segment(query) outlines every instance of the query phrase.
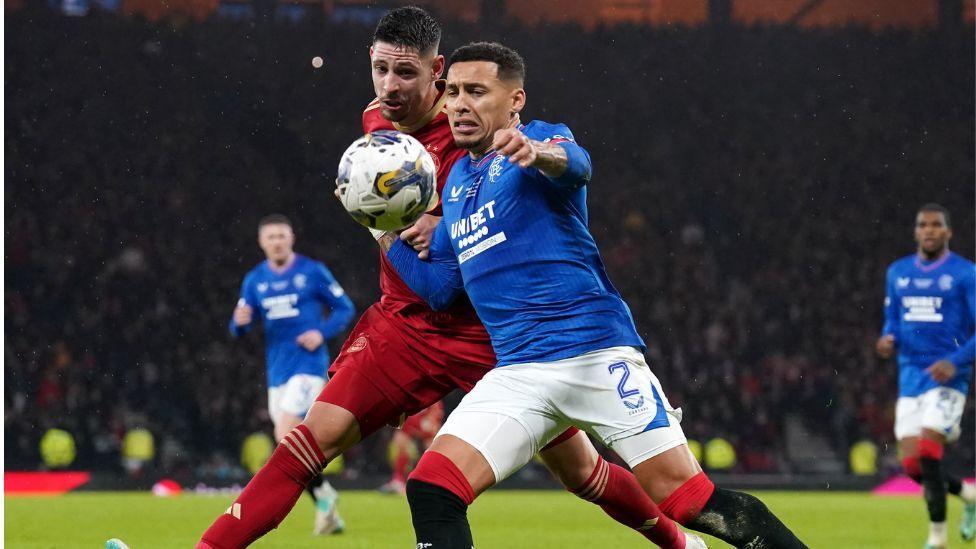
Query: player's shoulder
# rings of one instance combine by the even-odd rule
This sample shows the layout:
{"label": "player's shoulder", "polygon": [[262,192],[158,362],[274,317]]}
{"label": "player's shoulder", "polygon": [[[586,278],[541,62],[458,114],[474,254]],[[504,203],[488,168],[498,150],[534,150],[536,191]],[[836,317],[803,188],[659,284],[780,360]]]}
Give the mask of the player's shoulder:
{"label": "player's shoulder", "polygon": [[948,263],[953,270],[958,270],[959,272],[967,274],[971,276],[976,276],[976,263],[963,256],[959,255],[951,251]]}
{"label": "player's shoulder", "polygon": [[259,279],[266,275],[268,271],[266,261],[262,261],[254,266],[245,274],[244,281],[245,285],[251,281]]}
{"label": "player's shoulder", "polygon": [[368,133],[374,131],[388,129],[393,129],[392,124],[382,116],[379,99],[377,97],[365,107],[362,116],[363,133]]}
{"label": "player's shoulder", "polygon": [[533,120],[524,126],[522,130],[524,134],[531,138],[546,141],[558,140],[567,141],[576,141],[572,132],[566,124],[562,123],[554,123],[538,120]]}
{"label": "player's shoulder", "polygon": [[910,254],[897,259],[890,264],[888,270],[889,273],[893,273],[900,272],[906,269],[914,267],[915,256],[914,254]]}

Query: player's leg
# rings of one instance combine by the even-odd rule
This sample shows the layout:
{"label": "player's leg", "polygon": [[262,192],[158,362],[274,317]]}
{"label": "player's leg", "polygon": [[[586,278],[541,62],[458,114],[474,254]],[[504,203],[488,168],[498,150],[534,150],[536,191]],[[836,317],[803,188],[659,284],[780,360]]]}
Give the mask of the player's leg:
{"label": "player's leg", "polygon": [[636,530],[647,539],[664,546],[677,544],[683,535],[673,522],[662,516],[659,508],[649,497],[629,470],[604,460],[590,441],[586,434],[574,427],[559,436],[543,448],[540,455],[546,465],[568,490],[583,499],[600,506],[610,517],[624,525]]}
{"label": "player's leg", "polygon": [[384,493],[399,495],[404,495],[405,491],[407,474],[412,461],[417,458],[417,450],[413,438],[400,429],[394,431],[393,435],[389,444],[389,453],[391,469],[391,479],[378,489]]}
{"label": "player's leg", "polygon": [[[926,546],[935,548],[948,546],[947,528],[945,523],[947,494],[951,485],[952,490],[962,495],[963,485],[956,479],[950,479],[945,472],[942,461],[945,443],[958,437],[961,418],[966,398],[961,392],[944,387],[927,391],[919,397],[920,409],[919,419],[920,431],[917,444],[923,490],[930,521],[929,533]],[[964,538],[969,533],[965,519],[961,529]]]}
{"label": "player's leg", "polygon": [[[276,527],[292,508],[303,490],[328,463],[362,438],[371,434],[386,424],[397,420],[404,411],[410,413],[422,407],[412,408],[401,399],[404,395],[392,393],[400,388],[390,375],[404,376],[403,386],[412,386],[416,380],[397,360],[407,353],[390,334],[395,334],[375,304],[363,317],[333,364],[334,374],[300,425],[286,435],[262,469],[255,475],[225,514],[220,516],[204,534],[199,547],[230,548],[244,547]],[[359,346],[360,337],[366,337],[371,343]],[[418,387],[417,392],[426,396],[426,387]],[[364,331],[369,336],[359,336]]]}
{"label": "player's leg", "polygon": [[[290,377],[278,391],[278,398],[275,406],[276,414],[272,416],[275,427],[276,440],[282,440],[290,432],[300,424],[316,401],[316,397],[321,393],[326,384],[325,377],[306,374],[297,374]],[[338,506],[338,493],[325,478],[320,471],[306,486],[306,491],[311,497],[316,509],[313,531],[317,535],[328,535],[334,533],[341,533],[344,529],[344,522],[339,515]]]}
{"label": "player's leg", "polygon": [[429,449],[424,453],[407,482],[407,493],[418,547],[434,547],[444,549],[469,549],[474,545],[467,517],[467,509],[477,495],[523,466],[540,448],[539,440],[549,440],[561,430],[554,416],[547,413],[547,404],[534,390],[531,384],[513,375],[516,366],[490,371],[465,397],[449,417]]}
{"label": "player's leg", "polygon": [[647,365],[641,353],[632,348],[619,347],[586,354],[560,366],[567,395],[558,404],[569,419],[591,431],[626,461],[643,487],[664,513],[685,526],[717,537],[737,547],[792,548],[805,546],[759,500],[750,495],[716,488],[701,469],[688,448],[680,426],[681,410],[670,405],[660,384]]}

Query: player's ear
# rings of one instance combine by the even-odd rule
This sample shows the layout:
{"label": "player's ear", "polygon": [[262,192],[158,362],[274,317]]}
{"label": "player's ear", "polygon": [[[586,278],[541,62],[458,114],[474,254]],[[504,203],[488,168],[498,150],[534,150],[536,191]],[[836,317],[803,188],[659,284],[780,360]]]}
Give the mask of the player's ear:
{"label": "player's ear", "polygon": [[512,90],[510,95],[511,105],[511,112],[514,114],[520,113],[525,106],[526,96],[524,89],[519,87]]}
{"label": "player's ear", "polygon": [[434,57],[431,65],[433,76],[435,80],[442,78],[444,70],[446,63],[445,57],[439,54]]}

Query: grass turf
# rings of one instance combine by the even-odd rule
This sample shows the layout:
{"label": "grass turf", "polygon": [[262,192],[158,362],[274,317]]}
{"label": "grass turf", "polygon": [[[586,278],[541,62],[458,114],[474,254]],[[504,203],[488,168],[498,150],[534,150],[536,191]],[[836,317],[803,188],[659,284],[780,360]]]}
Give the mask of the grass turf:
{"label": "grass turf", "polygon": [[[134,548],[192,547],[207,525],[230,505],[232,497],[185,495],[173,498],[158,498],[144,493],[78,493],[61,496],[5,496],[5,546],[20,548],[102,548],[107,539],[118,537]],[[493,491],[482,495],[469,511],[477,549],[503,547],[507,549],[551,547],[567,548],[638,548],[651,546],[637,534],[611,521],[598,508],[559,491]],[[812,548],[922,548],[928,528],[922,498],[878,497],[862,493],[786,492],[762,492],[756,494]],[[414,544],[406,499],[369,492],[342,492],[340,508],[347,525],[346,533],[326,539],[310,536],[313,508],[309,501],[302,501],[280,527],[252,547],[269,548],[325,547],[330,549],[375,548],[411,548]],[[976,547],[959,541],[957,529],[962,505],[950,497],[949,520],[952,548]],[[709,547],[727,547],[724,543],[709,538]]]}

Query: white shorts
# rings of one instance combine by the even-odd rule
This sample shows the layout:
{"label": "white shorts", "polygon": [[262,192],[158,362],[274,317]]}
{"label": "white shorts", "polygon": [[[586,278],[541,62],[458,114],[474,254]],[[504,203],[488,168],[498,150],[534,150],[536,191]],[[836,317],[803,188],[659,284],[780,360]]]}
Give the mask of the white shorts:
{"label": "white shorts", "polygon": [[938,432],[946,436],[948,442],[956,441],[961,433],[960,425],[965,405],[966,395],[957,390],[945,387],[938,387],[930,390],[916,397],[899,397],[896,406],[895,435],[898,440],[908,437],[918,437],[923,428]]}
{"label": "white shorts", "polygon": [[438,435],[451,434],[474,446],[486,459],[492,468],[497,483],[523,466],[547,443],[573,425],[595,436],[613,449],[632,467],[652,457],[687,442],[680,427],[681,411],[672,408],[657,378],[653,375],[640,352],[630,347],[614,347],[567,359],[543,363],[523,363],[496,368],[484,376],[466,396],[448,418]]}
{"label": "white shorts", "polygon": [[288,379],[285,383],[268,389],[268,410],[272,422],[277,423],[280,415],[284,413],[303,418],[317,398],[326,384],[325,377],[308,374],[296,374]]}

